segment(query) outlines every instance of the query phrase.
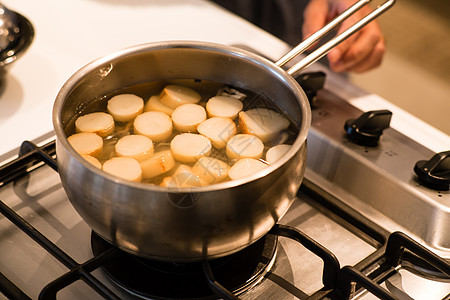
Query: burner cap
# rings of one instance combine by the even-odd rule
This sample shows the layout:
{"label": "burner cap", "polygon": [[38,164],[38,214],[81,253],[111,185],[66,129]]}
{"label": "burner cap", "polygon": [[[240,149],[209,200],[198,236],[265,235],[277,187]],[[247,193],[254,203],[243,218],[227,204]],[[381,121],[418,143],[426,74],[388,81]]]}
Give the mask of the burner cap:
{"label": "burner cap", "polygon": [[[121,250],[119,250],[117,255],[103,265],[102,269],[111,281],[127,293],[150,299],[166,299],[170,298],[183,299],[216,299],[217,297],[209,286],[203,270],[202,262],[175,263],[152,260],[136,256]],[[245,291],[263,278],[274,261],[277,244],[277,237],[268,233],[267,235],[243,250],[228,256],[211,260],[209,262],[216,280],[227,289],[237,295]],[[114,246],[104,240],[93,232],[91,238],[91,244],[94,256],[99,255]]]}

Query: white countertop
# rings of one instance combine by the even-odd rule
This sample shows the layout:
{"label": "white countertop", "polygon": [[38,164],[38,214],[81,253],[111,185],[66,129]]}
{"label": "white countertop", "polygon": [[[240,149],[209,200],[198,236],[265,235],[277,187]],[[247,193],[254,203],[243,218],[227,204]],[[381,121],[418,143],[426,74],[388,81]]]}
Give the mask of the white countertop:
{"label": "white countertop", "polygon": [[[287,44],[251,24],[211,3],[200,0],[49,0],[6,0],[2,3],[9,8],[27,17],[34,24],[35,34],[34,40],[28,51],[13,64],[6,75],[5,87],[0,96],[0,135],[2,139],[0,146],[0,156],[18,147],[23,140],[33,140],[52,131],[52,108],[55,97],[64,83],[76,70],[95,59],[129,46],[150,42],[168,40],[194,40],[216,42],[226,44],[244,44],[275,60],[288,50]],[[450,149],[450,137],[419,121],[399,109],[401,115],[406,115],[406,129],[412,127],[407,123],[418,124],[425,133],[429,148],[436,152]],[[352,100],[359,107],[383,105],[389,102],[375,96]],[[394,115],[393,120],[394,127],[402,127],[403,121],[397,122],[398,117]]]}
{"label": "white countertop", "polygon": [[3,2],[5,6],[27,17],[35,27],[35,38],[27,52],[12,65],[6,77],[5,90],[0,96],[0,134],[2,138],[0,145],[0,155],[19,146],[24,139],[32,140],[52,130],[52,105],[59,90],[67,79],[79,68],[95,59],[133,45],[156,41],[171,40],[196,40],[232,44],[244,43],[266,54],[281,55],[288,50],[287,45],[262,30],[209,2],[197,0],[73,0],[57,1],[53,0],[12,0]]}

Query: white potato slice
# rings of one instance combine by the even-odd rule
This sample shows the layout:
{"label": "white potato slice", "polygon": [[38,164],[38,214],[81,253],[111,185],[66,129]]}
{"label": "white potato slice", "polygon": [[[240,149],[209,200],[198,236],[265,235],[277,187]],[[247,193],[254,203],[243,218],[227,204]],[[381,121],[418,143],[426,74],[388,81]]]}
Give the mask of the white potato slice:
{"label": "white potato slice", "polygon": [[230,169],[228,173],[229,177],[233,180],[243,178],[251,175],[267,167],[268,166],[264,163],[262,161],[250,158],[243,158],[239,160],[230,168]]}
{"label": "white potato slice", "polygon": [[170,117],[166,114],[161,112],[155,111],[149,111],[139,115],[135,118],[134,123],[134,133],[137,134],[146,136],[150,138],[154,142],[158,142],[167,140],[171,136],[173,128],[172,121]]}
{"label": "white potato slice", "polygon": [[143,174],[143,178],[152,178],[162,174],[169,171],[174,168],[176,163],[170,150],[165,150],[156,153],[148,159],[140,162],[140,164]]}
{"label": "white potato slice", "polygon": [[167,85],[160,94],[160,102],[164,105],[174,109],[175,108],[183,104],[191,103],[196,104],[201,100],[201,95],[194,90],[190,88],[184,86],[178,85]]}
{"label": "white potato slice", "polygon": [[81,155],[85,155],[98,156],[103,148],[103,140],[100,136],[95,133],[77,133],[68,137],[68,141],[75,150],[77,152]]}
{"label": "white potato slice", "polygon": [[172,152],[174,157],[177,161],[189,163],[190,162],[196,162],[200,157],[205,156],[209,156],[211,152],[212,146],[210,140],[204,136],[199,134],[188,133],[184,133],[174,137],[170,144],[170,148]]}
{"label": "white potato slice", "polygon": [[116,144],[115,147],[115,151],[117,156],[130,157],[140,161],[150,158],[154,152],[154,148],[153,143],[151,139],[145,136],[141,135],[130,135],[122,137]]}
{"label": "white potato slice", "polygon": [[108,101],[107,105],[107,109],[108,113],[112,115],[115,120],[121,122],[127,122],[133,120],[135,117],[143,112],[144,102],[142,98],[136,95],[132,94],[120,94],[113,97]]}
{"label": "white potato slice", "polygon": [[190,166],[181,164],[175,171],[172,176],[164,178],[161,184],[162,186],[179,188],[182,187],[198,187],[207,184],[199,178],[192,172],[192,168]]}
{"label": "white potato slice", "polygon": [[102,165],[98,159],[90,155],[82,155],[83,158],[90,163],[96,167],[100,169],[102,169]]}
{"label": "white potato slice", "polygon": [[269,164],[273,164],[286,154],[289,149],[290,149],[291,145],[283,144],[282,144],[272,147],[267,151],[266,156],[266,160]]}
{"label": "white potato slice", "polygon": [[218,159],[210,157],[201,157],[197,162],[192,168],[192,172],[202,180],[210,184],[218,183],[224,181],[228,176],[228,172],[230,168],[228,164]]}
{"label": "white potato slice", "polygon": [[232,97],[224,96],[216,96],[209,99],[206,105],[206,109],[209,117],[222,117],[234,119],[238,116],[238,113],[243,109],[243,102],[238,99]]}
{"label": "white potato slice", "polygon": [[237,128],[235,124],[232,119],[228,118],[217,117],[213,117],[204,121],[197,126],[197,131],[205,136],[211,140],[213,146],[217,149],[221,149],[225,147],[229,139],[237,133]]}
{"label": "white potato slice", "polygon": [[160,98],[159,95],[152,95],[147,102],[144,107],[144,111],[159,111],[165,113],[170,116],[172,115],[173,109],[165,105],[164,105],[160,102]]}
{"label": "white potato slice", "polygon": [[90,113],[79,117],[75,122],[76,132],[82,132],[97,133],[100,137],[105,137],[112,133],[114,129],[114,121],[113,117],[109,114],[102,112],[93,112],[95,113]]}
{"label": "white potato slice", "polygon": [[262,157],[264,149],[264,145],[261,140],[257,137],[253,135],[247,134],[239,134],[232,137],[227,143],[226,149],[226,153],[228,157],[233,159],[248,158],[253,158],[257,159]]}
{"label": "white potato slice", "polygon": [[140,165],[138,161],[132,158],[128,157],[114,157],[104,162],[102,169],[106,172],[120,178],[136,182],[140,182],[142,178],[142,171]]}
{"label": "white potato slice", "polygon": [[278,113],[272,110],[264,108],[257,108],[246,111],[241,111],[239,114],[239,126],[244,133],[252,134],[257,136],[264,142],[268,142],[276,137],[279,132],[289,127],[289,121],[285,117]]}
{"label": "white potato slice", "polygon": [[205,109],[201,106],[197,104],[193,104],[187,103],[189,104],[184,104],[179,106],[175,108],[172,114],[172,119],[174,126],[178,131],[183,132],[197,132],[197,126],[206,119],[206,113]]}

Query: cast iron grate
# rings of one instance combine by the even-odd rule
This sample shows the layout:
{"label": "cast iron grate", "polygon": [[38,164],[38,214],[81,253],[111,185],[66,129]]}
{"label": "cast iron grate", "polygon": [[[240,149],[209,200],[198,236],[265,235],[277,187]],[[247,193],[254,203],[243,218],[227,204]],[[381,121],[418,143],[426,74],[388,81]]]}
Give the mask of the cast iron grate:
{"label": "cast iron grate", "polygon": [[[346,223],[357,227],[377,243],[383,245],[378,250],[355,266],[346,266],[341,269],[336,258],[331,252],[299,230],[288,226],[277,225],[271,230],[270,234],[291,239],[297,242],[318,256],[324,261],[322,278],[323,288],[306,299],[336,299],[349,298],[358,290],[365,289],[381,299],[395,299],[391,293],[379,286],[404,260],[409,260],[427,267],[443,278],[450,278],[450,264],[404,234],[399,232],[389,235],[387,242],[383,243],[387,233],[374,224],[363,220],[358,214],[347,207],[338,205],[333,200],[324,207],[332,207],[337,216],[344,217]],[[115,257],[119,251],[115,248],[108,249],[82,264],[78,263],[4,203],[0,200],[0,212],[13,223],[59,261],[67,267],[69,271],[46,286],[40,293],[39,299],[56,299],[57,293],[78,280],[82,280],[100,295],[106,299],[121,299],[91,273]],[[0,167],[0,187],[19,178],[40,166],[45,164],[57,171],[57,166],[55,158],[55,141],[51,142],[41,147],[26,141],[22,144],[18,158]],[[205,261],[203,265],[205,276],[213,293],[224,299],[239,299],[234,294],[226,289],[216,280],[209,263]],[[0,292],[10,299],[32,299],[4,275],[0,273]],[[302,187],[302,191],[317,194],[317,189],[306,179]],[[319,203],[327,203],[322,199]],[[373,269],[373,265],[380,266]]]}

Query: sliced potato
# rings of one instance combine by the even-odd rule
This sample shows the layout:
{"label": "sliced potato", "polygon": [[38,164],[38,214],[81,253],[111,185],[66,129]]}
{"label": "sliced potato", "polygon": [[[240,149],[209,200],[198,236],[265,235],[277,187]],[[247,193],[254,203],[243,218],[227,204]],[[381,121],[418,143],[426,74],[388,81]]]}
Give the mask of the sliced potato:
{"label": "sliced potato", "polygon": [[106,172],[120,178],[136,182],[140,182],[142,178],[142,171],[140,165],[138,161],[132,158],[128,157],[114,157],[104,162],[102,169]]}
{"label": "sliced potato", "polygon": [[175,108],[172,114],[172,119],[174,126],[178,131],[183,132],[197,132],[197,126],[206,119],[206,112],[204,108],[197,104],[193,104],[189,103],[185,104],[179,106]]}
{"label": "sliced potato", "polygon": [[90,113],[79,117],[75,122],[76,131],[86,133],[96,133],[102,137],[108,136],[110,134],[114,131],[114,121],[113,117],[109,114],[102,112],[93,112],[95,113]]}
{"label": "sliced potato", "polygon": [[102,169],[102,165],[98,159],[90,155],[82,155],[83,158],[90,163],[96,167],[100,169]]}
{"label": "sliced potato", "polygon": [[160,98],[159,95],[152,95],[147,102],[144,107],[144,111],[157,111],[165,113],[170,116],[172,115],[173,109],[165,105],[164,105],[160,102]]}
{"label": "sliced potato", "polygon": [[85,155],[98,156],[103,148],[103,140],[100,136],[95,133],[78,133],[71,135],[68,139],[68,141],[75,150],[77,152],[81,155]]}
{"label": "sliced potato", "polygon": [[171,136],[173,128],[172,121],[170,117],[166,114],[158,111],[149,111],[144,113],[137,116],[134,121],[134,133],[137,134],[146,136],[155,142],[165,141]]}
{"label": "sliced potato", "polygon": [[227,143],[226,149],[226,153],[228,157],[233,159],[248,158],[253,158],[257,159],[262,157],[264,149],[264,145],[261,140],[257,137],[253,135],[247,134],[239,134],[232,137]]}
{"label": "sliced potato", "polygon": [[228,172],[230,168],[228,164],[218,159],[210,157],[201,157],[197,162],[192,168],[192,172],[202,180],[210,184],[218,183],[224,181],[228,176]]}
{"label": "sliced potato", "polygon": [[170,150],[165,150],[156,153],[148,159],[140,162],[140,164],[143,174],[142,174],[144,178],[152,178],[162,174],[169,171],[175,167],[175,161],[172,154]]}
{"label": "sliced potato", "polygon": [[238,116],[238,113],[243,109],[243,103],[238,99],[232,97],[226,96],[216,96],[209,99],[206,105],[206,109],[209,117],[222,117],[234,119]]}
{"label": "sliced potato", "polygon": [[144,102],[142,98],[136,95],[132,94],[120,94],[113,97],[108,101],[107,105],[107,109],[108,113],[112,115],[115,120],[121,122],[127,122],[133,120],[135,117],[143,112]]}
{"label": "sliced potato", "polygon": [[205,136],[211,140],[213,146],[217,149],[221,149],[225,147],[229,139],[237,133],[237,128],[235,124],[232,119],[228,118],[217,117],[213,117],[204,121],[197,126],[197,131]]}
{"label": "sliced potato", "polygon": [[239,160],[230,168],[230,169],[228,173],[229,177],[234,180],[237,179],[243,178],[251,175],[267,167],[268,166],[264,163],[262,161],[250,158],[243,158]]}
{"label": "sliced potato", "polygon": [[266,160],[269,164],[273,164],[286,154],[289,149],[290,149],[291,145],[283,144],[282,144],[272,147],[267,151],[266,156]]}
{"label": "sliced potato", "polygon": [[164,178],[161,184],[162,186],[179,188],[182,187],[198,187],[206,184],[192,172],[192,168],[187,165],[180,165],[175,171],[172,176]]}
{"label": "sliced potato", "polygon": [[160,102],[164,105],[169,107],[173,109],[183,104],[191,103],[196,104],[201,100],[201,95],[194,90],[190,88],[184,86],[178,85],[167,85],[160,94]]}
{"label": "sliced potato", "polygon": [[210,155],[212,147],[210,140],[204,136],[199,134],[188,133],[184,133],[174,137],[170,144],[170,148],[172,152],[174,157],[177,161],[189,163],[190,162],[195,162],[201,157]]}
{"label": "sliced potato", "polygon": [[130,135],[122,137],[116,144],[115,147],[116,156],[130,157],[140,161],[150,158],[154,152],[154,148],[153,143],[151,139],[145,136],[141,135]]}
{"label": "sliced potato", "polygon": [[239,126],[243,132],[248,134],[252,134],[260,138],[264,143],[270,141],[276,137],[279,132],[289,127],[289,121],[283,116],[277,112],[269,109],[263,108],[258,108],[245,111],[241,111],[239,114]]}

